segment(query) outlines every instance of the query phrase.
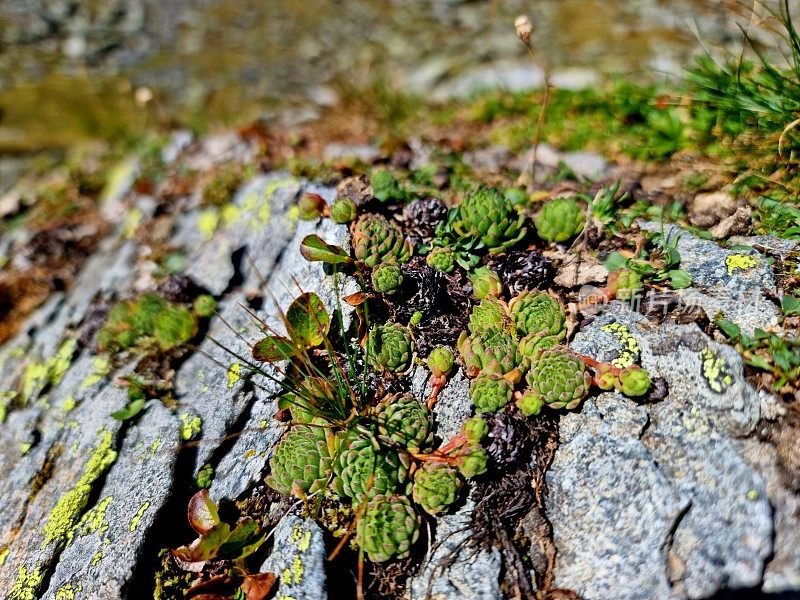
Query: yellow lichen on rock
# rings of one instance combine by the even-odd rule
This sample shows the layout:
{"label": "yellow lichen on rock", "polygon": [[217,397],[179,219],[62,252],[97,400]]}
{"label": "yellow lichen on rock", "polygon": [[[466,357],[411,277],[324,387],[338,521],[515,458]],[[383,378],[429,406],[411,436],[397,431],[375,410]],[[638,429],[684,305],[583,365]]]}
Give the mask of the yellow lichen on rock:
{"label": "yellow lichen on rock", "polygon": [[606,332],[611,333],[618,340],[622,347],[617,358],[611,361],[613,365],[619,368],[627,368],[634,364],[639,358],[640,350],[637,340],[631,333],[627,325],[614,322],[603,326],[601,329]]}
{"label": "yellow lichen on rock", "polygon": [[115,461],[118,453],[112,448],[113,435],[110,431],[101,430],[99,443],[87,461],[83,473],[74,487],[65,493],[59,500],[50,513],[43,527],[43,547],[50,544],[61,545],[66,544],[72,537],[75,527],[79,522],[90,496],[95,482]]}
{"label": "yellow lichen on rock", "polygon": [[8,594],[7,600],[37,600],[39,588],[44,580],[45,572],[42,567],[33,568],[29,570],[26,566],[21,566],[18,571],[18,577]]}
{"label": "yellow lichen on rock", "polygon": [[745,271],[758,266],[759,263],[758,259],[751,255],[745,254],[732,254],[727,256],[725,260],[727,269],[728,275],[733,275],[738,270]]}
{"label": "yellow lichen on rock", "polygon": [[149,508],[151,504],[150,501],[145,501],[140,507],[135,514],[132,519],[130,525],[130,531],[133,532],[137,529],[139,523],[144,514]]}
{"label": "yellow lichen on rock", "polygon": [[733,382],[731,371],[727,361],[716,351],[709,347],[705,347],[700,353],[702,364],[702,374],[711,389],[716,393],[720,394],[727,390]]}

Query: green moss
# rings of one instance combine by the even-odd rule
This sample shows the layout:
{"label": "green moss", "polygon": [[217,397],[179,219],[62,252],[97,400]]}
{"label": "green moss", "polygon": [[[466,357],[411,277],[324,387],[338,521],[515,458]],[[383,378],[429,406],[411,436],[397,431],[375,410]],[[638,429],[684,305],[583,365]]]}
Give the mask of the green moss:
{"label": "green moss", "polygon": [[86,463],[82,474],[73,488],[64,494],[58,501],[48,517],[42,529],[43,537],[43,546],[51,545],[62,546],[71,540],[75,527],[79,522],[95,483],[101,476],[115,461],[118,453],[112,448],[113,434],[106,430],[101,430],[99,434],[99,442]]}

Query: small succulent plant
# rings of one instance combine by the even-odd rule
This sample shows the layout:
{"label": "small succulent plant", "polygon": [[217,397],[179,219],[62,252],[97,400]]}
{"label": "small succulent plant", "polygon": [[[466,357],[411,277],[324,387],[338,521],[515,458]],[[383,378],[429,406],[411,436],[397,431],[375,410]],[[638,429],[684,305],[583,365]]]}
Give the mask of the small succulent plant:
{"label": "small succulent plant", "polygon": [[478,238],[492,254],[500,253],[518,243],[526,233],[525,222],[525,217],[516,210],[512,203],[497,190],[489,188],[482,188],[466,197],[458,207],[457,217],[453,225],[454,231],[463,237]]}
{"label": "small succulent plant", "polygon": [[417,539],[419,535],[419,518],[406,496],[380,495],[373,498],[367,505],[363,515],[358,521],[356,541],[372,562],[384,562],[393,558],[399,559],[409,556],[411,546]]}
{"label": "small succulent plant", "polygon": [[153,326],[153,336],[159,347],[163,350],[168,350],[188,342],[193,337],[197,330],[197,320],[195,315],[187,308],[177,305],[168,305],[157,314]]}
{"label": "small succulent plant", "polygon": [[488,456],[484,448],[476,444],[468,444],[459,451],[456,465],[461,475],[468,479],[470,479],[486,472],[488,460]]}
{"label": "small succulent plant", "polygon": [[520,409],[526,414],[537,414],[536,407],[548,406],[552,408],[563,408],[572,409],[578,406],[588,392],[591,380],[583,362],[566,347],[558,346],[541,351],[527,375],[527,382],[529,386],[519,403]]}
{"label": "small succulent plant", "polygon": [[442,272],[449,273],[455,268],[456,261],[453,251],[448,247],[434,247],[426,258],[426,263],[430,266]]}
{"label": "small succulent plant", "polygon": [[210,317],[215,313],[217,305],[216,301],[211,295],[203,294],[194,299],[193,308],[195,314],[200,317]]}
{"label": "small succulent plant", "polygon": [[372,267],[384,262],[390,262],[405,263],[411,256],[411,246],[409,241],[405,239],[399,227],[382,216],[364,215],[358,219],[354,227],[352,238],[352,242],[356,258],[364,262],[367,266]]}
{"label": "small succulent plant", "polygon": [[620,269],[612,272],[608,275],[607,286],[610,295],[621,300],[628,300],[636,296],[642,289],[642,279],[641,274],[634,270],[630,269]]}
{"label": "small succulent plant", "polygon": [[414,501],[418,504],[430,515],[436,515],[446,511],[448,507],[455,502],[460,492],[462,484],[456,469],[444,463],[427,462],[415,472],[412,493]]}
{"label": "small succulent plant", "polygon": [[566,316],[563,307],[554,297],[542,292],[524,292],[512,300],[508,305],[517,335],[521,338],[520,347],[524,355],[530,358],[535,358],[536,354],[542,349],[556,345],[562,341],[566,334],[565,322]]}
{"label": "small succulent plant", "polygon": [[339,198],[332,204],[330,211],[330,216],[333,221],[338,224],[346,224],[351,222],[357,218],[357,208],[355,203],[349,198]]}
{"label": "small succulent plant", "polygon": [[499,297],[503,291],[503,285],[498,275],[493,271],[487,267],[480,267],[473,272],[469,277],[473,287],[473,292],[476,298],[482,300],[488,297]]}
{"label": "small succulent plant", "polygon": [[392,200],[399,201],[405,200],[405,194],[394,175],[389,170],[376,170],[371,174],[370,181],[373,191],[373,196],[381,202],[387,202]]}
{"label": "small succulent plant", "polygon": [[491,413],[496,412],[506,406],[510,401],[513,393],[512,386],[508,381],[500,377],[489,375],[480,375],[470,383],[470,395],[472,402],[478,413]]}
{"label": "small succulent plant", "polygon": [[627,396],[632,397],[642,396],[647,392],[651,384],[651,378],[648,371],[638,366],[634,365],[621,370],[615,381],[615,387],[621,392]]}
{"label": "small succulent plant", "polygon": [[489,431],[489,426],[485,419],[479,415],[467,419],[462,427],[462,432],[467,440],[471,444],[478,444],[485,438]]}
{"label": "small succulent plant", "polygon": [[304,193],[298,201],[299,218],[303,220],[315,220],[321,217],[326,207],[326,202],[319,194],[311,193]]}
{"label": "small succulent plant", "polygon": [[197,330],[197,313],[181,305],[168,302],[163,298],[155,294],[146,294],[137,299],[121,301],[110,310],[106,323],[97,334],[98,350],[112,352],[128,349],[138,345],[144,349],[143,341],[147,340],[150,344],[163,351],[167,351],[187,342],[194,336]]}
{"label": "small succulent plant", "polygon": [[463,331],[458,339],[457,346],[466,366],[468,375],[474,377],[481,373],[502,376],[506,376],[510,380],[517,380],[523,369],[523,359],[516,340],[509,334],[500,328],[490,328],[483,331],[469,335]]}
{"label": "small succulent plant", "polygon": [[472,334],[484,332],[489,329],[495,329],[510,330],[510,326],[511,322],[508,314],[508,309],[504,302],[490,295],[472,308],[469,319],[469,329]]}
{"label": "small succulent plant", "polygon": [[390,440],[404,448],[415,451],[428,450],[433,440],[433,419],[430,410],[421,402],[409,394],[394,394],[381,401],[376,410],[376,417],[379,435],[384,439]]}
{"label": "small succulent plant", "polygon": [[380,494],[391,494],[405,488],[408,482],[409,464],[407,455],[381,446],[372,438],[344,433],[340,435],[339,448],[333,463],[334,480],[333,487],[340,496],[345,496],[359,501],[364,498],[371,498]]}
{"label": "small succulent plant", "polygon": [[391,294],[399,289],[403,282],[403,273],[399,266],[389,263],[379,265],[373,269],[371,276],[373,287],[377,292]]}
{"label": "small succulent plant", "polygon": [[265,482],[272,488],[281,493],[301,497],[305,494],[312,493],[325,488],[331,475],[333,437],[325,428],[305,425],[295,425],[289,429],[275,448],[270,464],[270,473]]}
{"label": "small succulent plant", "polygon": [[427,364],[432,373],[436,377],[446,377],[452,370],[454,363],[454,355],[451,349],[445,346],[438,346],[432,350],[427,359]]}
{"label": "small succulent plant", "polygon": [[367,341],[367,353],[368,361],[373,365],[383,370],[395,373],[403,372],[407,370],[411,364],[413,352],[413,343],[408,329],[400,324],[388,322],[374,327],[370,330]]}
{"label": "small succulent plant", "polygon": [[585,221],[585,217],[583,209],[577,201],[571,198],[558,198],[546,202],[535,218],[534,221],[537,232],[540,238],[548,242],[564,242],[576,236],[583,228]]}

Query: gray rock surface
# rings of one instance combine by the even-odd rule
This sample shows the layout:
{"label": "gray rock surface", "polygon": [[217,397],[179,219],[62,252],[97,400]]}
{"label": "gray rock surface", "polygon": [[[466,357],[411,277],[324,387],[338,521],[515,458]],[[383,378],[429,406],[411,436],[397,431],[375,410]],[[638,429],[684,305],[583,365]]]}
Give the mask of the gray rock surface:
{"label": "gray rock surface", "polygon": [[279,585],[277,597],[298,600],[325,600],[327,596],[325,568],[326,552],[321,529],[313,520],[288,513],[281,521],[274,531],[274,551],[261,567],[261,572],[271,572],[279,578]]}
{"label": "gray rock surface", "polygon": [[491,552],[476,549],[469,542],[472,532],[470,528],[471,515],[475,507],[474,501],[470,499],[455,513],[441,517],[437,522],[436,537],[422,566],[418,575],[414,576],[410,582],[411,598],[417,600],[432,598],[453,599],[499,600],[503,597],[499,584],[501,561],[499,551],[493,548]]}
{"label": "gray rock surface", "polygon": [[787,505],[787,492],[773,478],[770,485],[765,479],[766,470],[746,457],[751,453],[770,452],[771,447],[750,438],[748,453],[739,438],[752,433],[760,417],[760,396],[743,380],[741,358],[729,347],[714,343],[694,326],[664,324],[656,329],[642,316],[615,302],[576,336],[571,346],[577,351],[603,361],[638,362],[655,377],[664,377],[670,390],[666,399],[649,406],[641,406],[613,392],[588,400],[580,412],[561,417],[561,442],[546,480],[550,491],[546,505],[558,553],[555,571],[556,585],[574,589],[587,599],[608,597],[629,598],[706,598],[724,589],[747,589],[789,580],[797,575],[792,551],[784,548],[775,579],[763,576],[773,554],[773,532],[776,526],[772,505]]}

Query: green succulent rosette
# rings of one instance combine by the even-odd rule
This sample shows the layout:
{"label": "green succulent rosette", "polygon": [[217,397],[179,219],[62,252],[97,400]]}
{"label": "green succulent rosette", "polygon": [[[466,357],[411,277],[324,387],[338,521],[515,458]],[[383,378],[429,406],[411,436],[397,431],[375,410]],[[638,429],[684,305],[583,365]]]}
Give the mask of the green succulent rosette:
{"label": "green succulent rosette", "polygon": [[338,224],[346,224],[355,220],[357,216],[357,208],[354,202],[348,198],[339,198],[332,204],[330,211],[330,216],[333,221]]}
{"label": "green succulent rosette", "polygon": [[526,291],[512,299],[508,305],[517,333],[521,337],[531,334],[544,334],[554,336],[560,341],[565,337],[566,333],[565,323],[566,319],[566,314],[559,301],[548,294],[543,292]]}
{"label": "green succulent rosette", "polygon": [[419,518],[406,496],[379,495],[373,498],[367,505],[363,515],[358,520],[356,531],[356,541],[372,562],[384,562],[391,559],[400,559],[408,556],[412,545],[419,537]]}
{"label": "green succulent rosette", "polygon": [[404,492],[407,487],[409,471],[409,461],[406,454],[382,446],[375,440],[365,436],[344,433],[339,436],[338,448],[333,465],[333,488],[341,496],[350,498],[356,501],[382,494],[391,494],[399,491]]}
{"label": "green succulent rosette", "polygon": [[381,202],[387,202],[392,200],[399,201],[405,200],[405,195],[397,180],[389,170],[374,170],[370,177],[370,184],[373,190],[373,196]]}
{"label": "green succulent rosette", "polygon": [[475,444],[469,444],[460,449],[456,465],[461,475],[466,478],[470,479],[486,472],[488,463],[488,455],[485,449],[479,445]]}
{"label": "green succulent rosette", "polygon": [[478,444],[488,435],[489,429],[488,424],[484,418],[480,416],[474,416],[465,421],[462,427],[462,432],[470,444]]}
{"label": "green succulent rosette", "polygon": [[438,346],[432,350],[426,361],[429,369],[435,377],[443,377],[448,375],[452,370],[455,358],[453,352],[449,347],[443,346]]}
{"label": "green succulent rosette", "polygon": [[379,215],[364,215],[358,219],[354,227],[352,238],[353,250],[356,258],[364,262],[367,266],[372,267],[384,262],[404,263],[410,259],[412,251],[411,245],[398,226]]}
{"label": "green succulent rosette", "polygon": [[410,367],[414,348],[412,339],[407,328],[399,324],[389,322],[374,327],[370,330],[367,340],[367,356],[369,363],[380,369],[394,373],[404,372]]}
{"label": "green succulent rosette", "polygon": [[571,198],[556,198],[545,203],[534,220],[537,233],[542,240],[549,242],[564,242],[574,237],[582,231],[585,221],[584,208],[575,200]]}
{"label": "green succulent rosette", "polygon": [[525,216],[517,211],[511,202],[496,189],[482,188],[466,197],[458,207],[456,219],[453,224],[454,231],[463,237],[478,238],[492,254],[500,253],[514,245],[522,239],[527,231],[525,225]]}
{"label": "green succulent rosette", "polygon": [[564,346],[556,346],[542,351],[532,365],[527,375],[527,382],[529,387],[525,394],[530,394],[529,403],[540,402],[551,408],[563,408],[572,409],[578,406],[588,392],[591,382],[591,377],[586,370],[583,362]]}
{"label": "green succulent rosette", "polygon": [[427,462],[415,472],[412,490],[412,496],[415,502],[421,506],[428,514],[435,515],[445,512],[457,499],[462,487],[462,482],[456,469],[443,463]]}
{"label": "green succulent rosette", "polygon": [[512,385],[506,380],[500,377],[485,374],[480,375],[471,382],[470,387],[470,398],[478,413],[494,413],[503,408],[510,402],[513,391]]}
{"label": "green succulent rosette", "polygon": [[490,296],[499,297],[503,291],[503,286],[498,274],[487,267],[478,267],[473,273],[469,275],[470,280],[472,284],[475,297],[481,300]]}
{"label": "green succulent rosette", "polygon": [[638,366],[634,365],[621,370],[618,375],[614,384],[617,390],[630,397],[635,397],[644,395],[650,387],[651,383],[651,378],[648,371]]}
{"label": "green succulent rosette", "polygon": [[376,419],[379,435],[384,439],[390,440],[404,448],[418,452],[429,449],[433,441],[433,417],[427,406],[409,394],[394,394],[381,401],[376,408]]}
{"label": "green succulent rosette", "polygon": [[524,358],[519,349],[518,342],[504,330],[497,328],[491,328],[477,333],[469,334],[462,332],[458,340],[457,345],[467,370],[469,376],[474,377],[482,373],[491,375],[506,376],[511,381],[517,381],[526,366]]}
{"label": "green succulent rosette", "polygon": [[402,271],[399,266],[392,264],[382,264],[373,269],[371,276],[373,287],[377,292],[391,294],[398,290],[402,284],[404,279]]}
{"label": "green succulent rosette", "polygon": [[474,306],[470,314],[469,323],[469,331],[474,334],[483,332],[492,329],[500,329],[510,331],[511,322],[509,318],[508,309],[504,302],[495,297],[490,296],[482,300],[478,304]]}
{"label": "green succulent rosette", "polygon": [[456,264],[454,252],[448,247],[434,247],[426,257],[426,263],[437,270],[446,273],[450,273],[455,267]]}
{"label": "green succulent rosette", "polygon": [[270,473],[266,479],[267,485],[281,493],[299,497],[325,488],[332,472],[333,436],[328,430],[322,427],[305,425],[294,425],[284,435],[275,448],[270,463]]}

